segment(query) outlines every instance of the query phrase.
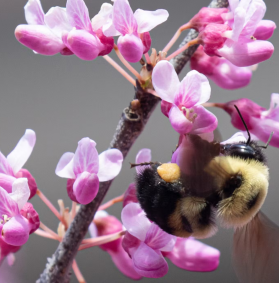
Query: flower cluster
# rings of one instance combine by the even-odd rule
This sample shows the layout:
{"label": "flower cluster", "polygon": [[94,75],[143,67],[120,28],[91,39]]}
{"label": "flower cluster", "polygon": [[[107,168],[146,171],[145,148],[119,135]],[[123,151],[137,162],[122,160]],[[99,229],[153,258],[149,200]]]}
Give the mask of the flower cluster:
{"label": "flower cluster", "polygon": [[78,142],[78,146],[75,153],[69,152],[64,153],[58,163],[55,172],[59,177],[68,178],[67,185],[67,191],[70,199],[78,203],[87,204],[93,200],[97,194],[99,189],[99,182],[103,182],[108,181],[116,177],[119,173],[122,167],[123,157],[122,153],[117,149],[110,149],[103,152],[98,156],[98,154],[95,141],[88,138],[83,138]]}
{"label": "flower cluster", "polygon": [[25,133],[11,153],[6,157],[0,152],[0,212],[1,220],[0,227],[1,231],[0,244],[0,262],[6,257],[18,251],[22,245],[26,243],[30,234],[34,232],[39,228],[40,222],[38,214],[31,203],[26,202],[36,194],[37,188],[35,180],[28,170],[22,168],[29,157],[32,151],[36,141],[36,136],[34,130],[27,129]]}
{"label": "flower cluster", "polygon": [[15,31],[15,35],[18,41],[29,48],[40,54],[47,55],[53,55],[59,53],[63,55],[69,55],[74,54],[81,59],[86,60],[92,60],[99,56],[103,56],[110,53],[114,46],[114,41],[113,36],[120,36],[118,40],[118,48],[126,60],[132,62],[138,62],[144,53],[149,51],[151,44],[151,39],[149,31],[159,24],[167,20],[168,14],[167,10],[146,11],[139,9],[133,14],[130,6],[128,0],[115,0],[113,5],[106,3],[103,4],[99,13],[93,18],[91,23],[88,9],[83,0],[67,0],[66,8],[58,7],[53,7],[45,14],[41,5],[40,0],[29,0],[25,7],[25,17],[28,25],[19,25]]}

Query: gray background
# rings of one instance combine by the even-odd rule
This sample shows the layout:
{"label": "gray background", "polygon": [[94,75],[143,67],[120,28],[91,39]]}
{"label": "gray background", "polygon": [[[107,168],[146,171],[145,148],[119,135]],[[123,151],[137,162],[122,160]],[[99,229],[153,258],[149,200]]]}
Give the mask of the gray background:
{"label": "gray background", "polygon": [[[26,0],[1,0],[0,7],[1,18],[0,33],[1,37],[0,52],[0,150],[6,155],[11,151],[27,127],[35,130],[37,137],[37,144],[26,166],[36,179],[38,186],[51,201],[56,204],[58,199],[64,199],[66,204],[71,205],[66,193],[66,179],[59,178],[53,173],[61,155],[67,151],[75,151],[79,139],[88,136],[97,142],[97,148],[100,153],[107,148],[113,134],[122,110],[129,103],[133,96],[133,87],[104,60],[100,58],[90,62],[83,61],[74,56],[65,57],[58,55],[50,57],[37,55],[17,42],[13,34],[16,26],[25,22],[23,8]],[[169,122],[157,108],[146,128],[128,155],[120,175],[113,183],[106,200],[121,194],[133,180],[134,171],[129,169],[129,162],[133,162],[137,151],[143,147],[152,148],[153,161],[169,161],[177,140],[177,135],[171,127]],[[0,268],[0,282],[27,283],[35,281],[44,268],[47,257],[51,256],[57,246],[57,242],[33,234],[29,240],[16,255],[16,261],[13,267],[9,267],[5,261]],[[252,82],[248,87],[234,91],[222,90],[211,82],[212,94],[211,101],[223,102],[243,97],[247,97],[265,107],[269,107],[270,93],[279,91],[278,69],[279,63],[279,54],[276,50],[271,59],[261,64],[253,76]],[[159,50],[163,48],[178,27],[186,22],[202,7],[208,5],[209,0],[184,1],[180,0],[130,0],[131,5],[134,10],[138,8],[149,10],[161,8],[167,9],[170,14],[169,20],[151,32],[153,42],[152,46]],[[221,259],[219,269],[210,273],[195,273],[182,270],[170,263],[168,274],[157,282],[237,282],[231,262],[232,230],[220,229],[217,235],[203,241],[221,250]],[[78,264],[87,282],[130,282],[131,280],[122,275],[113,264],[108,254],[96,247],[79,253],[77,257]],[[279,195],[278,188],[279,179],[278,168],[278,149],[269,147],[266,152],[270,167],[270,191],[262,210],[275,222],[279,225],[278,216],[279,211],[278,204]],[[37,196],[31,201],[39,214],[42,222],[53,229],[57,228],[58,221]],[[224,140],[230,137],[235,131],[230,122],[229,116],[218,109],[212,109],[219,119],[219,127]],[[279,9],[279,2],[275,0],[266,0],[267,12],[265,18],[276,21]],[[92,18],[102,5],[101,0],[86,0]],[[43,0],[42,5],[46,12],[52,5],[65,6],[65,0]],[[120,217],[121,206],[118,204],[107,211]],[[278,34],[276,31],[271,40],[275,46],[279,46]],[[184,77],[189,67],[186,67],[180,75]],[[155,279],[143,279],[142,282],[153,282]],[[73,274],[71,282],[77,282]]]}

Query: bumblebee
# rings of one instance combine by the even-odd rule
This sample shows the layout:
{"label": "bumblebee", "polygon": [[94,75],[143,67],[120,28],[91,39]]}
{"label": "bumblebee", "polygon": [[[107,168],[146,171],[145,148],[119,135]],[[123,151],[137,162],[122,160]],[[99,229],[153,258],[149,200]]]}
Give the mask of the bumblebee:
{"label": "bumblebee", "polygon": [[221,225],[228,227],[242,227],[252,220],[261,208],[267,194],[269,174],[263,149],[267,147],[272,135],[265,146],[259,146],[256,142],[252,141],[246,125],[237,107],[236,108],[248,132],[248,141],[229,144],[221,144],[217,142],[209,142],[196,135],[187,135],[183,137],[189,145],[181,153],[179,165],[172,163],[150,163],[150,166],[141,171],[136,177],[137,196],[140,204],[149,219],[154,222],[162,229],[168,233],[181,237],[193,236],[197,238],[206,238],[215,234],[217,230],[216,218],[220,219]]}

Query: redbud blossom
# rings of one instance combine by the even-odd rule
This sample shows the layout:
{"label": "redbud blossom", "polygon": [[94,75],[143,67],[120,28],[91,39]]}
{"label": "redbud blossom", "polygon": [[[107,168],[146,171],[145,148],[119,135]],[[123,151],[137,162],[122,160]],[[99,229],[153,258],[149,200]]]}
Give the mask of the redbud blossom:
{"label": "redbud blossom", "polygon": [[259,40],[266,40],[270,38],[273,34],[274,31],[276,27],[276,25],[273,21],[269,20],[261,20],[258,24],[254,33],[254,37]]}
{"label": "redbud blossom", "polygon": [[161,9],[154,11],[146,11],[139,9],[133,12],[127,0],[115,0],[112,9],[107,3],[103,4],[98,15],[94,17],[92,21],[93,27],[98,28],[102,26],[103,33],[107,36],[116,36],[120,35],[117,45],[121,53],[126,60],[130,62],[137,62],[141,59],[142,55],[148,51],[151,45],[151,38],[149,34],[149,31],[158,25],[166,21],[168,17],[168,11]]}
{"label": "redbud blossom", "polygon": [[2,221],[1,223],[3,224],[1,234],[2,239],[9,245],[20,246],[26,243],[29,237],[30,229],[34,229],[33,225],[29,226],[29,222],[27,218],[26,218],[20,214],[20,210],[24,207],[30,195],[30,191],[28,187],[28,183],[26,178],[21,178],[15,180],[12,186],[12,191],[10,194],[0,186],[0,213]]}
{"label": "redbud blossom", "polygon": [[63,41],[75,55],[84,60],[93,60],[98,56],[102,56],[110,53],[114,45],[114,41],[112,37],[105,37],[102,32],[97,30],[93,30],[93,28],[89,16],[89,12],[87,7],[83,0],[67,0],[66,9],[69,21],[73,28],[68,32],[64,32],[62,37]]}
{"label": "redbud blossom", "polygon": [[225,104],[217,104],[217,106],[223,108],[231,117],[231,121],[233,126],[245,132],[245,128],[242,121],[234,107],[234,105],[237,105],[244,119],[249,131],[254,135],[260,140],[266,144],[272,131],[274,133],[271,140],[269,144],[275,147],[279,147],[279,94],[273,93],[271,96],[270,108],[266,109],[260,106],[254,102],[250,100],[245,98],[229,102]]}
{"label": "redbud blossom", "polygon": [[58,163],[55,171],[56,175],[64,178],[68,178],[67,189],[69,197],[75,202],[83,204],[88,204],[94,199],[98,192],[99,188],[99,182],[103,182],[108,181],[116,177],[119,173],[122,167],[123,157],[122,153],[117,149],[109,149],[103,152],[98,157],[98,154],[95,141],[88,138],[84,138],[78,142],[78,146],[75,153],[67,152],[63,154]]}
{"label": "redbud blossom", "polygon": [[129,253],[133,261],[134,267],[138,274],[145,277],[156,278],[164,277],[168,271],[168,265],[163,256],[161,251],[171,251],[177,238],[165,232],[154,223],[152,223],[148,219],[138,203],[129,203],[123,208],[121,216],[123,224],[127,230],[126,234],[124,235],[123,244],[124,249]]}
{"label": "redbud blossom", "polygon": [[28,170],[22,168],[28,159],[32,152],[35,145],[36,139],[36,135],[34,131],[30,129],[27,129],[22,137],[19,141],[14,149],[8,154],[7,159],[0,151],[0,186],[5,189],[8,193],[12,193],[12,185],[16,178],[20,178],[24,177],[28,179],[28,183],[30,191],[30,198],[34,196],[37,190],[37,186],[35,180]]}
{"label": "redbud blossom", "polygon": [[[114,263],[119,270],[125,275],[135,280],[141,279],[141,277],[134,269],[132,260],[123,248],[122,245],[123,237],[108,243],[100,245],[100,248],[109,253]],[[92,238],[108,235],[118,232],[122,231],[123,229],[122,223],[115,217],[111,215],[109,215],[104,211],[99,211],[95,214],[94,223],[90,224],[89,229],[90,234]]]}
{"label": "redbud blossom", "polygon": [[210,97],[211,88],[206,77],[196,71],[190,71],[182,81],[181,83],[173,67],[168,61],[162,60],[155,67],[152,74],[152,80],[154,88],[162,100],[168,103],[168,107],[165,108],[169,110],[167,114],[170,120],[172,127],[179,133],[184,134],[188,133],[195,134],[200,134],[213,131],[217,126],[217,118],[210,112],[204,108],[201,104],[205,103]]}
{"label": "redbud blossom", "polygon": [[215,56],[209,56],[203,51],[203,47],[201,45],[191,58],[191,69],[199,72],[205,75],[214,82],[220,87],[226,89],[235,89],[247,86],[250,82],[252,75],[252,70],[248,67],[238,67],[232,64],[231,62],[224,58]]}
{"label": "redbud blossom", "polygon": [[[33,50],[37,53],[45,55],[53,55],[63,51],[66,47],[62,41],[59,31],[55,32],[55,30],[48,27],[45,22],[45,17],[44,12],[41,5],[40,0],[29,0],[24,8],[25,12],[25,17],[28,25],[20,25],[16,27],[15,33],[16,39],[22,44]],[[72,28],[69,25],[66,14],[66,11],[59,7],[55,7],[57,8],[53,8],[52,12],[56,11],[56,21],[58,26],[63,26],[68,29]]]}

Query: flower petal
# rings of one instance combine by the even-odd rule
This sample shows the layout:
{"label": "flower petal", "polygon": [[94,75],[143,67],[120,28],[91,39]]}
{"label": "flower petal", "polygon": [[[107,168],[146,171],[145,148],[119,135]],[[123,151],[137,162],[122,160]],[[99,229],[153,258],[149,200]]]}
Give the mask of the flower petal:
{"label": "flower petal", "polygon": [[193,126],[192,122],[187,119],[179,108],[175,105],[174,104],[169,113],[169,119],[171,124],[175,131],[176,131],[181,134],[185,134],[191,132]]}
{"label": "flower petal", "polygon": [[134,263],[134,267],[138,274],[145,277],[154,278],[158,278],[162,277],[166,275],[168,271],[168,265],[167,263],[160,252],[151,248],[144,243],[141,243],[140,245],[133,255],[132,259]]}
{"label": "flower petal", "polygon": [[9,193],[13,192],[12,191],[12,186],[13,182],[17,179],[16,178],[10,175],[5,174],[1,173],[0,174],[0,187],[1,187]]}
{"label": "flower petal", "polygon": [[[138,164],[146,162],[150,162],[151,160],[151,150],[146,148],[143,148],[138,152],[136,156],[135,163]],[[139,166],[135,167],[137,172],[138,173],[142,172],[144,169],[150,167],[149,165],[145,166]]]}
{"label": "flower petal", "polygon": [[137,197],[137,193],[135,185],[135,183],[131,183],[126,191],[125,191],[123,199],[123,206],[124,208],[127,204],[132,203],[137,203],[138,201]]}
{"label": "flower petal", "polygon": [[107,3],[103,3],[98,14],[93,17],[91,21],[94,32],[101,28],[105,25],[107,24],[111,24],[112,26],[112,17],[113,7],[111,4]]}
{"label": "flower petal", "polygon": [[153,249],[158,250],[160,250],[165,247],[171,242],[172,243],[172,247],[169,247],[171,251],[175,243],[176,242],[172,240],[176,238],[176,237],[167,233],[160,228],[159,226],[154,223],[152,223],[147,232],[146,237],[144,242],[150,247]]}
{"label": "flower petal", "polygon": [[47,26],[39,25],[18,25],[15,31],[15,36],[18,41],[25,46],[40,54],[49,56],[57,54],[65,48],[65,46],[60,38],[57,37]]}
{"label": "flower petal", "polygon": [[212,113],[206,109],[202,106],[195,106],[194,109],[194,111],[197,115],[193,124],[193,128],[192,129],[191,134],[201,134],[214,131],[217,127],[218,125],[218,121],[216,116]]}
{"label": "flower petal", "polygon": [[28,159],[32,152],[36,142],[36,135],[34,131],[30,129],[27,129],[22,137],[16,146],[7,157],[7,160],[12,168],[15,175],[21,168],[22,168]]}
{"label": "flower petal", "polygon": [[29,0],[25,6],[24,6],[26,22],[31,25],[44,25],[44,12],[42,8],[40,0]]}
{"label": "flower petal", "polygon": [[218,50],[218,55],[222,56],[238,67],[244,67],[253,65],[269,59],[273,55],[274,47],[271,42],[259,40],[254,41],[252,40],[248,42],[242,41],[236,42],[231,45],[227,44],[228,39],[225,44],[222,48]]}
{"label": "flower petal", "polygon": [[148,230],[151,225],[151,223],[148,219],[138,203],[128,203],[123,209],[121,215],[121,217],[123,224],[129,233],[140,240],[143,241],[145,240],[146,234]]}
{"label": "flower petal", "polygon": [[11,218],[8,222],[4,224],[2,231],[2,236],[4,241],[8,244],[16,246],[20,246],[26,243],[29,237],[29,229],[28,220],[24,217],[20,215],[16,215],[16,216]]}
{"label": "flower petal", "polygon": [[134,14],[134,16],[136,20],[138,25],[138,30],[137,28],[138,33],[142,33],[150,31],[158,25],[164,22],[168,19],[169,15],[168,11],[163,9],[159,9],[155,11],[146,11],[141,9],[137,9]]}
{"label": "flower petal", "polygon": [[108,251],[112,259],[112,260],[118,269],[126,276],[134,280],[138,280],[142,278],[135,270],[133,265],[133,261],[132,260],[122,246],[122,244],[120,244],[118,248],[117,252]]}
{"label": "flower petal", "polygon": [[121,152],[117,149],[108,149],[100,154],[99,157],[99,169],[98,173],[99,181],[103,182],[111,180],[117,176],[121,170],[123,161],[123,156]]}
{"label": "flower petal", "polygon": [[89,172],[81,172],[83,173],[79,174],[73,185],[73,191],[78,202],[85,205],[86,204],[90,203],[96,196],[98,192],[99,188],[99,180],[96,174],[92,173],[91,175]]}
{"label": "flower petal", "polygon": [[28,200],[30,195],[30,191],[27,178],[20,178],[15,180],[12,186],[12,192],[10,195],[11,198],[17,203],[19,211],[20,210],[21,210]]}
{"label": "flower petal", "polygon": [[183,269],[191,271],[203,272],[207,272],[215,270],[218,267],[219,263],[220,252],[216,249],[205,244],[190,237],[191,238],[178,238],[175,246],[173,250],[166,255],[175,265]]}
{"label": "flower petal", "polygon": [[152,80],[154,88],[161,99],[171,103],[174,103],[174,99],[177,92],[180,84],[179,79],[175,71],[173,66],[168,61],[164,60],[163,60],[159,62],[158,62],[155,67],[152,74]]}
{"label": "flower petal", "polygon": [[10,197],[10,194],[6,193],[8,192],[1,187],[0,188],[0,218],[4,217],[3,216],[3,215],[7,215],[9,217],[15,216],[15,215],[19,214],[18,204]]}
{"label": "flower petal", "polygon": [[230,38],[234,41],[237,41],[243,29],[245,23],[245,19],[246,13],[245,9],[241,7],[237,7],[234,12],[234,20],[233,27]]}
{"label": "flower petal", "polygon": [[266,40],[270,38],[273,34],[274,30],[276,29],[276,25],[273,21],[269,20],[261,20],[258,24],[254,33],[254,37],[259,40]]}
{"label": "flower petal", "polygon": [[211,90],[210,85],[206,76],[194,70],[193,70],[189,72],[188,73],[185,78],[181,81],[178,93],[175,97],[175,103],[177,106],[182,105],[186,107],[186,108],[190,108],[196,105],[204,103],[208,101],[210,97]]}
{"label": "flower petal", "polygon": [[[20,178],[27,178],[28,182],[28,186],[30,191],[30,194],[29,199],[30,199],[36,194],[37,190],[37,185],[35,180],[31,173],[26,169],[20,169],[15,176],[17,179]],[[0,185],[1,187],[1,183]]]}
{"label": "flower petal", "polygon": [[83,0],[67,0],[66,6],[66,10],[69,18],[69,20],[72,26],[82,30],[92,31],[91,21],[90,21],[88,8]]}
{"label": "flower petal", "polygon": [[127,34],[118,38],[117,46],[118,46],[120,52],[127,61],[135,63],[139,61],[142,57],[144,49],[143,43],[139,37],[133,34]]}
{"label": "flower petal", "polygon": [[74,160],[74,165],[73,170],[76,176],[81,173],[85,171],[97,174],[99,169],[99,164],[98,153],[96,149],[96,145],[95,141],[92,140],[87,137],[82,139],[78,142],[78,146],[75,153]]}
{"label": "flower petal", "polygon": [[0,152],[0,173],[6,174],[12,176],[14,176],[13,170],[8,162],[6,157]]}
{"label": "flower petal", "polygon": [[74,54],[78,57],[83,60],[94,60],[99,54],[103,47],[98,38],[95,34],[92,34],[84,30],[78,30],[74,29],[68,34],[67,41],[67,45]]}
{"label": "flower petal", "polygon": [[169,114],[168,116],[170,110],[172,106],[172,103],[170,103],[164,100],[162,100],[161,103],[161,111],[165,116],[169,118]]}
{"label": "flower petal", "polygon": [[231,137],[227,140],[220,143],[223,144],[230,144],[242,142],[247,142],[247,140],[244,134],[242,133],[244,132],[238,132],[236,133]]}
{"label": "flower petal", "polygon": [[68,178],[75,179],[76,176],[75,175],[73,169],[73,165],[74,153],[70,152],[65,152],[67,153],[64,153],[58,162],[58,163],[55,170],[55,174],[60,177],[64,178]]}
{"label": "flower petal", "polygon": [[136,35],[138,26],[132,10],[127,0],[114,0],[112,20],[115,28],[115,29],[121,33],[123,35],[135,33]]}
{"label": "flower petal", "polygon": [[46,24],[52,31],[54,33],[59,37],[61,37],[63,32],[65,31],[68,32],[72,29],[72,27],[69,21],[67,13],[65,8],[59,7],[52,7],[46,14],[44,18]]}

